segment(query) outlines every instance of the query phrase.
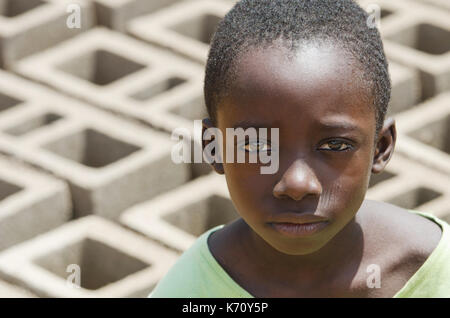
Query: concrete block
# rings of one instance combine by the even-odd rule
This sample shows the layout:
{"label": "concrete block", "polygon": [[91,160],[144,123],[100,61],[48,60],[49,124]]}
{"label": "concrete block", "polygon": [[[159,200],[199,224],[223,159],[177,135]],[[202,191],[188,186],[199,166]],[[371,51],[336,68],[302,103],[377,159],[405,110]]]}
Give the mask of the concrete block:
{"label": "concrete block", "polygon": [[429,167],[439,170],[448,177],[450,173],[450,91],[439,95],[405,112],[395,115],[398,134],[398,142],[396,146],[397,150],[406,156]]}
{"label": "concrete block", "polygon": [[0,298],[35,298],[36,296],[24,289],[8,283],[1,281],[0,282]]}
{"label": "concrete block", "polygon": [[366,196],[369,199],[387,202],[404,208],[419,210],[433,214],[439,217],[444,217],[448,215],[448,210],[450,199],[450,181],[449,174],[444,174],[437,170],[427,167],[408,158],[400,153],[395,153],[384,172],[372,176]]}
{"label": "concrete block", "polygon": [[381,22],[380,20],[381,25],[388,23],[392,19],[396,19],[397,16],[403,14],[407,8],[402,1],[396,1],[374,0],[356,0],[357,3],[370,14],[374,14],[375,6],[379,6],[380,12],[379,10]]}
{"label": "concrete block", "polygon": [[216,225],[229,223],[239,217],[229,196],[225,178],[217,174],[212,174],[197,179],[169,192],[163,194],[147,202],[135,206],[124,212],[120,218],[120,222],[130,228],[141,233],[166,246],[182,252],[190,247],[198,236]]}
{"label": "concrete block", "polygon": [[33,169],[0,154],[0,250],[3,250],[21,242],[28,240],[38,235],[46,232],[63,224],[72,218],[72,207],[70,195],[67,184],[50,176],[40,173]]}
{"label": "concrete block", "polygon": [[148,15],[141,16],[130,21],[127,27],[129,33],[138,38],[148,42],[171,50],[202,64],[206,63],[210,42],[219,22],[233,6],[233,1],[220,1],[200,0],[192,2],[182,2]]}
{"label": "concrete block", "polygon": [[422,4],[424,4],[436,7],[436,8],[445,10],[450,11],[450,2],[446,0],[415,0],[418,2]]}
{"label": "concrete block", "polygon": [[68,28],[67,21],[73,11],[67,11],[74,2],[69,0],[2,0],[0,3],[0,52],[1,56],[0,61],[2,67],[8,68],[17,60],[31,54],[36,53],[83,32],[92,27],[95,23],[94,6],[84,0],[75,1],[80,10],[81,28]]}
{"label": "concrete block", "polygon": [[149,14],[161,9],[182,1],[183,0],[150,0],[152,1],[144,0],[91,0],[95,3],[97,15],[97,19],[100,24],[121,32],[125,32],[127,23],[130,20],[139,16]]}
{"label": "concrete block", "polygon": [[[430,6],[421,5],[415,2],[399,0],[394,2],[400,9],[390,18],[385,20],[381,20],[381,32],[383,39],[386,52],[389,59],[398,63],[419,71],[421,77],[422,89],[422,98],[423,100],[450,89],[450,13],[446,11],[436,9]],[[392,1],[380,0],[375,1],[383,6],[390,5]]]}
{"label": "concrete block", "polygon": [[[33,240],[16,246],[0,254],[0,275],[3,279],[24,287],[41,297],[146,297],[174,263],[179,255],[113,223],[96,216],[88,216],[70,222]],[[79,288],[73,286],[79,282]],[[75,278],[79,273],[79,280]]]}
{"label": "concrete block", "polygon": [[55,93],[45,88],[1,71],[0,76],[0,90],[3,94],[22,100],[22,103],[0,114],[0,151],[12,155],[49,172],[67,181],[70,187],[76,217],[92,213],[114,219],[125,209],[135,204],[149,199],[184,183],[191,178],[191,167],[187,164],[176,164],[170,159],[173,143],[167,135],[137,124],[121,119],[77,101]]}
{"label": "concrete block", "polygon": [[178,127],[192,128],[192,120],[205,118],[206,111],[203,101],[203,68],[197,64],[188,62],[171,54],[142,43],[125,35],[102,28],[97,28],[51,49],[23,60],[15,66],[15,71],[24,76],[49,85],[58,90],[103,109],[144,123],[159,130],[169,132]]}
{"label": "concrete block", "polygon": [[416,105],[420,102],[421,96],[421,81],[419,72],[415,70],[404,67],[394,62],[389,62],[389,70],[391,78],[391,83],[392,87],[391,92],[391,99],[388,108],[387,116],[392,116],[392,115],[403,111]]}

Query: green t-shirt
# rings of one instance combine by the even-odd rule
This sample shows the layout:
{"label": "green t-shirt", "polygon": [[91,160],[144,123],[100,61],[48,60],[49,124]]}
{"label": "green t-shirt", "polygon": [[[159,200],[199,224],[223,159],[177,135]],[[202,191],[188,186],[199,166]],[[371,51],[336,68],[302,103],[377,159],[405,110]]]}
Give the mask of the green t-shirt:
{"label": "green t-shirt", "polygon": [[[216,260],[211,253],[207,244],[207,237],[214,232],[226,225],[222,224],[210,229],[199,236],[192,246],[181,255],[177,261],[148,296],[152,298],[255,298],[234,281]],[[440,225],[442,232],[441,240],[428,258],[403,287],[393,296],[394,298],[421,297],[431,298],[450,297],[450,225],[444,221],[430,214],[414,210],[409,211],[423,216]]]}

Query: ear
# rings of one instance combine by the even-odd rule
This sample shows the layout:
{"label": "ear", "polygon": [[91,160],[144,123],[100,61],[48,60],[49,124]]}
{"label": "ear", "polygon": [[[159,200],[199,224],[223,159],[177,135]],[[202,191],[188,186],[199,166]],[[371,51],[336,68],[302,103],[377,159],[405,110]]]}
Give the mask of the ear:
{"label": "ear", "polygon": [[396,130],[395,121],[391,116],[385,120],[383,127],[380,131],[377,142],[375,146],[375,150],[374,155],[372,167],[372,173],[376,174],[382,172],[392,156],[394,152],[395,144],[397,136]]}
{"label": "ear", "polygon": [[[204,140],[203,135],[204,137],[205,131],[209,128],[215,128],[210,118],[206,118],[202,120],[202,152],[205,153],[204,151],[206,146],[214,140],[214,138],[211,140]],[[219,174],[224,174],[224,170],[223,165],[222,163],[213,162],[210,164],[215,171]]]}

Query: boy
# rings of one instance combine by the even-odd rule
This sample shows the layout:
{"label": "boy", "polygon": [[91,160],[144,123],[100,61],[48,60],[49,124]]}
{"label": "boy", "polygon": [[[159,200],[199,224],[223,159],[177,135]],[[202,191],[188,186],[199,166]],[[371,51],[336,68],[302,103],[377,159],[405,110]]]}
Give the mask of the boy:
{"label": "boy", "polygon": [[[385,119],[391,89],[386,59],[378,30],[369,27],[367,14],[351,0],[242,0],[225,16],[213,38],[206,68],[205,85],[205,99],[209,117],[203,121],[203,130],[216,127],[225,134],[226,128],[279,128],[279,141],[248,139],[243,147],[235,147],[236,152],[278,152],[279,168],[275,174],[259,174],[261,163],[212,162],[212,166],[217,173],[224,174],[233,203],[241,217],[230,224],[217,226],[201,235],[192,247],[184,253],[152,292],[149,297],[450,297],[450,228],[447,223],[427,213],[405,209],[389,204],[364,199],[371,173],[381,173],[393,154],[396,138],[395,121],[391,118]],[[226,136],[219,155],[226,157]],[[203,141],[204,148],[210,141]]]}

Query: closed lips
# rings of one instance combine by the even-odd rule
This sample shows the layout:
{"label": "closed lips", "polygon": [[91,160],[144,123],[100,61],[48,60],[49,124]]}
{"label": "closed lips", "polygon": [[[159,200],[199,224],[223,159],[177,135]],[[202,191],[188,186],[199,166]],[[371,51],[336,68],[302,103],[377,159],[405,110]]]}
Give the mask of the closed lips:
{"label": "closed lips", "polygon": [[267,223],[272,223],[297,224],[308,224],[321,222],[328,221],[327,219],[313,214],[301,214],[294,212],[286,212],[288,213],[283,213],[276,216],[273,221],[271,221]]}

